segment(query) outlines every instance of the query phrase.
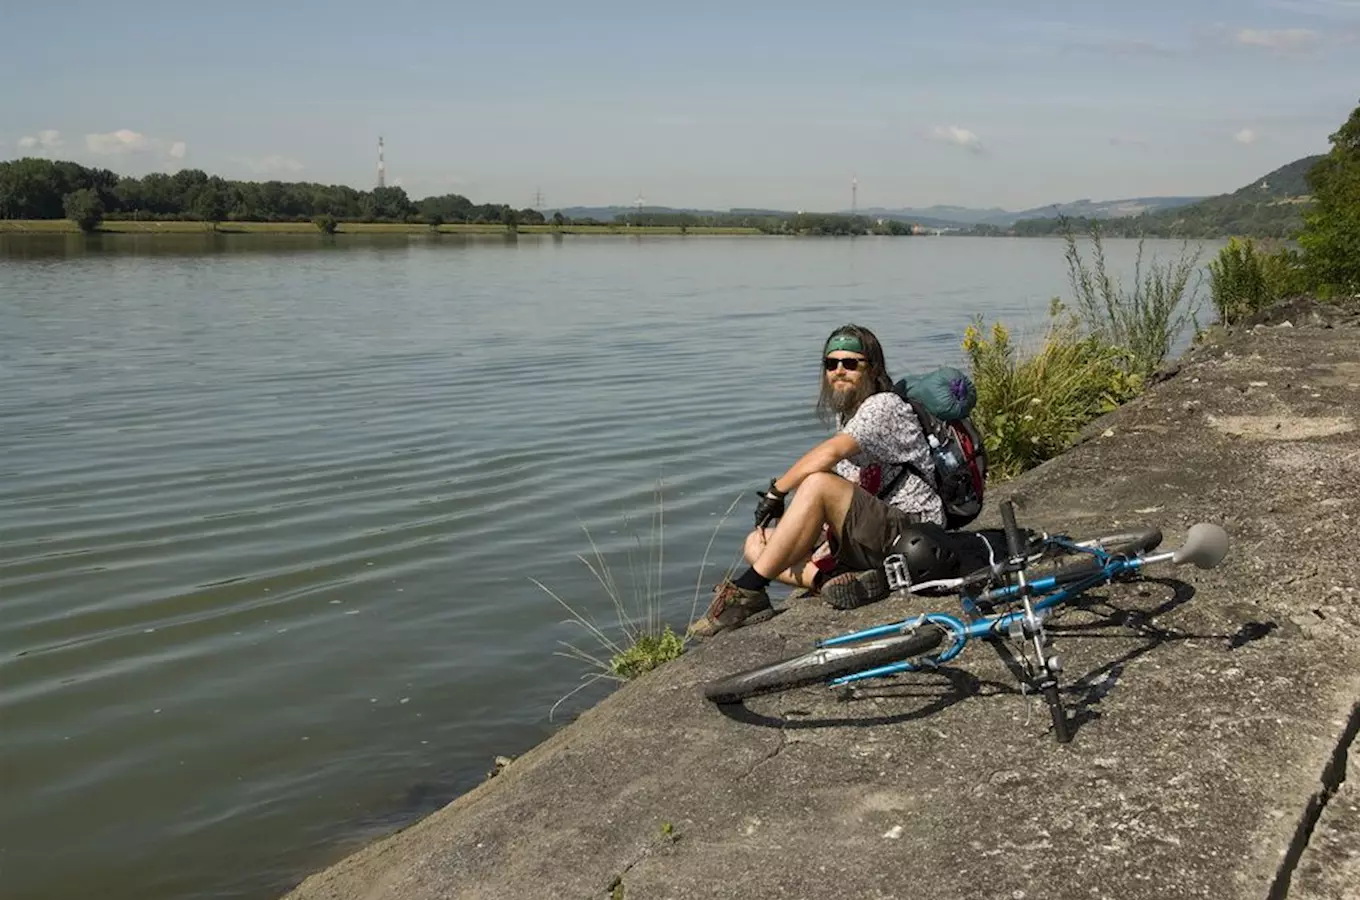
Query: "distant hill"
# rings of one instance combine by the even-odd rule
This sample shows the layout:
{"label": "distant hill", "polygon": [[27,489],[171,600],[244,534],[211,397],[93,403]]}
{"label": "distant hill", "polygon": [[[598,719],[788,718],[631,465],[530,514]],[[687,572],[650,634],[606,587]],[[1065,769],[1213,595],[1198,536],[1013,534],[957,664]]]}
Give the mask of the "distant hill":
{"label": "distant hill", "polygon": [[1310,193],[1306,178],[1308,171],[1326,155],[1319,154],[1300,159],[1279,168],[1253,183],[1237,190],[1231,196],[1243,196],[1266,197],[1279,199],[1305,197]]}
{"label": "distant hill", "polygon": [[1069,203],[1031,209],[1014,214],[1009,222],[990,220],[990,224],[1011,224],[1022,219],[1055,218],[1059,215],[1099,219],[1123,218],[1184,207],[1203,200],[1203,196],[1147,197],[1105,201],[1080,200]]}
{"label": "distant hill", "polygon": [[863,215],[908,220],[934,226],[941,224],[970,226],[989,225],[1006,228],[1023,219],[1056,218],[1060,216],[1106,219],[1131,216],[1189,205],[1205,198],[1201,197],[1142,197],[1105,201],[1081,200],[1018,211],[1009,211],[995,207],[985,209],[939,205],[922,208],[904,208],[898,209],[872,208],[861,211]]}
{"label": "distant hill", "polygon": [[[1060,228],[1059,217],[1081,221],[1100,220],[1107,235],[1142,234],[1153,236],[1215,237],[1231,234],[1283,237],[1293,233],[1301,223],[1301,214],[1308,201],[1305,174],[1322,157],[1318,155],[1297,160],[1275,170],[1232,193],[1210,197],[1182,196],[1142,197],[1100,201],[1086,199],[1016,211],[946,205],[912,208],[867,207],[856,212],[867,218],[911,222],[930,228],[996,233],[1004,230],[1024,235],[1055,234]],[[643,215],[742,216],[783,218],[793,216],[795,211],[736,207],[725,211],[643,205]],[[562,207],[562,215],[574,220],[593,219],[606,222],[639,212],[636,206]],[[837,215],[849,215],[849,210],[840,210]]]}
{"label": "distant hill", "polygon": [[[1231,193],[1206,198],[1192,204],[1135,215],[1105,219],[1102,223],[1102,231],[1113,236],[1131,236],[1136,235],[1197,238],[1223,237],[1231,235],[1286,238],[1294,234],[1302,224],[1302,214],[1310,201],[1305,175],[1323,156],[1315,155],[1296,160]],[[1015,234],[1051,234],[1058,231],[1058,224],[1050,219],[1034,217],[1017,221],[1013,227]]]}

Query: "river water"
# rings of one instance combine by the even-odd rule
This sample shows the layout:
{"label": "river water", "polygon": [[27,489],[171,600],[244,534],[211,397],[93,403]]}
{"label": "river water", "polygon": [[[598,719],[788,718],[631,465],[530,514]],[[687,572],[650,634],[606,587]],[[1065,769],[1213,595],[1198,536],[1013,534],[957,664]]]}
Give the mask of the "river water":
{"label": "river water", "polygon": [[[977,314],[1039,330],[1052,295],[1069,296],[1061,241],[1043,239],[484,236],[0,236],[0,878],[7,900],[271,898],[343,853],[432,811],[483,779],[496,755],[523,753],[610,689],[601,681],[553,708],[591,669],[556,653],[561,640],[599,649],[546,589],[614,633],[615,605],[579,556],[603,560],[629,610],[654,602],[678,631],[734,556],[759,488],[825,433],[812,415],[821,340],[844,321],[871,326],[884,342],[895,375],[959,360],[961,329]],[[1130,271],[1136,245],[1110,240],[1105,249],[1116,271]],[[1147,254],[1173,258],[1180,245],[1149,241]]]}

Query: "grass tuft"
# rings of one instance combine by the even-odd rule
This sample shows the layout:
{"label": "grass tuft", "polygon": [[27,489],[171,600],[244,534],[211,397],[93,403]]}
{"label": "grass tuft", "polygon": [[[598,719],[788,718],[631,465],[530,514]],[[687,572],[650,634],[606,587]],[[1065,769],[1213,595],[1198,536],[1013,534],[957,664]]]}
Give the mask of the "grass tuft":
{"label": "grass tuft", "polygon": [[592,615],[572,605],[537,579],[529,579],[558,603],[571,615],[567,622],[581,628],[590,639],[584,646],[570,641],[558,641],[561,648],[555,654],[587,664],[581,684],[559,699],[549,711],[550,719],[560,704],[577,693],[601,681],[626,682],[681,656],[687,648],[687,640],[664,621],[662,613],[662,575],[664,539],[663,502],[658,484],[650,545],[644,546],[641,538],[625,518],[625,523],[634,533],[636,547],[627,553],[631,590],[624,591],[608,561],[586,526],[582,523],[593,557],[577,556],[592,574],[609,601],[613,622],[600,622]]}

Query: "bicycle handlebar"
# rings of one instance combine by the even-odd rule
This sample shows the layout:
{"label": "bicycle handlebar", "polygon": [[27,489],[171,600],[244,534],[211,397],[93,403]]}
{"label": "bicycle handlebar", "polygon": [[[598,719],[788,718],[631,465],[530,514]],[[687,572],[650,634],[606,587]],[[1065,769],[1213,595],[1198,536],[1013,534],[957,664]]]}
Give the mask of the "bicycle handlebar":
{"label": "bicycle handlebar", "polygon": [[1001,514],[1009,556],[1013,560],[1021,557],[1022,551],[1020,531],[1016,521],[1013,501],[1006,499],[1001,505]]}

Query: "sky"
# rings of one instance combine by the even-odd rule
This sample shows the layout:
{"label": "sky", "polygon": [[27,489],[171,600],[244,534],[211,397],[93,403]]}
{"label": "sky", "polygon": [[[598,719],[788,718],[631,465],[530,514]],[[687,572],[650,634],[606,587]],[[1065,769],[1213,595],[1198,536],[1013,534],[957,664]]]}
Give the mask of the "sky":
{"label": "sky", "polygon": [[1227,193],[1301,156],[1319,152],[1360,101],[1360,0],[1141,0],[1137,2],[962,0],[814,3],[688,0],[662,4],[549,0],[416,2],[412,0],[246,0],[209,4],[146,0],[0,1],[0,160],[35,155],[76,161],[134,175],[192,167],[230,178],[300,180],[374,186],[378,135],[385,139],[387,178],[415,198],[447,192],[517,207],[634,204],[697,208],[848,209],[855,180],[859,208],[953,205],[1023,209],[1062,201]]}

